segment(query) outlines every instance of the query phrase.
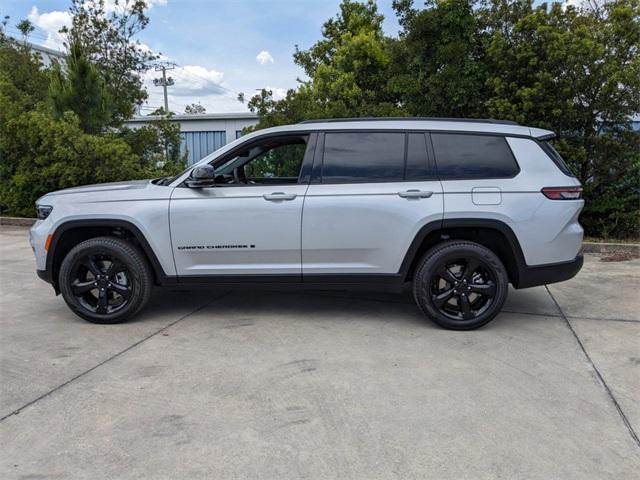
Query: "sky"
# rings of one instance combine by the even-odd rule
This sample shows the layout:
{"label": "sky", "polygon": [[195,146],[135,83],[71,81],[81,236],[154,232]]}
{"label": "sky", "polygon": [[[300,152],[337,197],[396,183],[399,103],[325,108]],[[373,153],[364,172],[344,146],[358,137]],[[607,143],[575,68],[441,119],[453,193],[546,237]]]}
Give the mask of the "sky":
{"label": "sky", "polygon": [[[140,33],[139,40],[146,46],[179,66],[167,73],[175,80],[175,85],[169,88],[169,106],[172,111],[182,113],[186,105],[200,102],[209,113],[248,111],[246,105],[236,100],[238,92],[243,92],[248,100],[260,88],[270,88],[276,97],[282,97],[287,89],[297,86],[297,78],[303,77],[303,71],[294,64],[292,56],[297,45],[302,49],[308,48],[321,38],[321,27],[324,22],[338,13],[339,0],[147,0],[150,6],[147,13],[150,19],[147,29]],[[68,10],[71,0],[2,0],[0,16],[11,16],[7,31],[11,36],[20,36],[14,26],[21,20],[27,18],[37,27],[29,37],[30,42],[56,49],[63,49],[59,29],[70,21]],[[145,75],[145,84],[150,97],[141,113],[148,113],[163,104],[162,88],[154,86],[152,81],[159,73],[152,70]],[[378,0],[379,9],[385,16],[384,31],[390,35],[396,35],[399,28],[391,6],[392,0]]]}

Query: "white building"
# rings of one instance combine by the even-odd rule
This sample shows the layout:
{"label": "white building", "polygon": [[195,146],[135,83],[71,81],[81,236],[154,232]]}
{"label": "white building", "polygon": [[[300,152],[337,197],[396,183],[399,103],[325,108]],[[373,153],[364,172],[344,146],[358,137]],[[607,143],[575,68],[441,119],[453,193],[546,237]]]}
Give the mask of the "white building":
{"label": "white building", "polygon": [[[188,150],[188,164],[191,165],[210,153],[241,136],[242,130],[257,123],[257,115],[250,113],[221,113],[217,114],[174,115],[169,118],[170,121],[179,123],[182,140],[182,149]],[[125,122],[129,128],[139,128],[150,122],[162,118],[158,116],[137,116]]]}
{"label": "white building", "polygon": [[[44,67],[50,67],[53,62],[56,61],[60,63],[65,64],[65,60],[66,54],[63,52],[29,42],[27,40],[26,45],[33,51],[39,54],[42,60]],[[16,44],[25,44],[25,42],[18,40],[14,40]]]}

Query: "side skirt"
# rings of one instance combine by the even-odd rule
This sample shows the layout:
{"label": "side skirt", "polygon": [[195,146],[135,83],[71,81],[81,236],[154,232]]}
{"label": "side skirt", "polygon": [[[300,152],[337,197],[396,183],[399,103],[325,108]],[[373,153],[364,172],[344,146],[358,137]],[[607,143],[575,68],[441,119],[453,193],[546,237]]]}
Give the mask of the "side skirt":
{"label": "side skirt", "polygon": [[321,290],[325,289],[338,290],[359,290],[393,292],[397,293],[402,292],[404,283],[403,278],[400,274],[338,275],[333,274],[325,275],[309,275],[303,276],[295,275],[224,275],[165,277],[162,281],[162,285],[198,287],[214,286],[228,288],[280,289],[284,288],[288,289]]}

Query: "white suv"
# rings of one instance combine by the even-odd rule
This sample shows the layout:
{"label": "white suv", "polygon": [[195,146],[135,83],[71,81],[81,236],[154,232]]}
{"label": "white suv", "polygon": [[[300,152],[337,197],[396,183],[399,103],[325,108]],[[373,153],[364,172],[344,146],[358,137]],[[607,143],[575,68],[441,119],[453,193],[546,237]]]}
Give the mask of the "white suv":
{"label": "white suv", "polygon": [[153,285],[206,284],[251,288],[266,284],[290,284],[317,289],[362,287],[398,291],[411,283],[415,300],[422,312],[440,325],[452,329],[471,329],[484,325],[498,314],[507,296],[509,282],[518,289],[572,278],[582,266],[581,244],[583,232],[577,218],[583,206],[580,184],[548,141],[553,132],[502,121],[406,118],[400,119],[348,119],[315,121],[255,131],[221,148],[175,177],[80,187],[47,194],[37,201],[38,219],[30,234],[39,276],[49,282],[75,313],[94,323],[116,323],[132,317],[147,303]]}

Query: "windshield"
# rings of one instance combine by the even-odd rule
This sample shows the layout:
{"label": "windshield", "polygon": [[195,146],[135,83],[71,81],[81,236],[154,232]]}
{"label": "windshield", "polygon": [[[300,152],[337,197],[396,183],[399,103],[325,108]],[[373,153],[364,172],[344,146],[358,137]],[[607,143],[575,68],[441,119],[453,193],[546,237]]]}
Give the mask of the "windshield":
{"label": "windshield", "polygon": [[189,167],[178,174],[177,175],[157,178],[152,180],[152,183],[155,185],[164,186],[168,186],[182,175],[188,170],[192,167],[191,166]]}

